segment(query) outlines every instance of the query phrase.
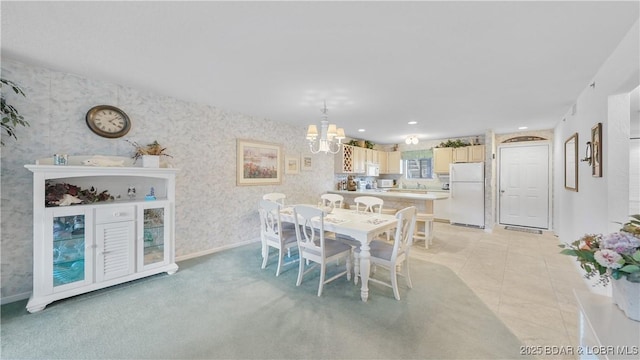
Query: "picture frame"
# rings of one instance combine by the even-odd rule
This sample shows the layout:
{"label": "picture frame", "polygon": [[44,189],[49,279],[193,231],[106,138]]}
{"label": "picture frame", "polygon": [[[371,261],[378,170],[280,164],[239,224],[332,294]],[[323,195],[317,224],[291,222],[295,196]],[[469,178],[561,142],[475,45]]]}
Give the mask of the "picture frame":
{"label": "picture frame", "polygon": [[236,157],[237,161],[236,168],[236,186],[259,185],[278,185],[282,183],[282,172],[283,168],[282,149],[281,144],[258,141],[246,139],[236,139]]}
{"label": "picture frame", "polygon": [[578,192],[578,133],[576,132],[565,141],[564,156],[564,183],[565,189],[572,191]]}
{"label": "picture frame", "polygon": [[299,173],[300,165],[300,159],[297,157],[296,157],[289,156],[285,157],[285,174],[297,174]]}
{"label": "picture frame", "polygon": [[591,140],[592,154],[591,158],[592,176],[595,177],[602,177],[603,175],[602,169],[603,165],[602,146],[602,123],[598,123],[591,128]]}
{"label": "picture frame", "polygon": [[310,171],[313,169],[312,166],[312,156],[309,154],[301,154],[300,159],[300,164],[301,170],[306,171]]}

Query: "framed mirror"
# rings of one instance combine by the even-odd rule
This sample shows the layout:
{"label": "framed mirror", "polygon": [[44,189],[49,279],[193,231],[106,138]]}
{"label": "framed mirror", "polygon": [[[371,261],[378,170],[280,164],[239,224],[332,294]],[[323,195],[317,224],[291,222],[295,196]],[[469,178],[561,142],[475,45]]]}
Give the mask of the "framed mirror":
{"label": "framed mirror", "polygon": [[575,133],[565,141],[564,156],[564,177],[565,189],[577,192],[578,190],[578,133]]}

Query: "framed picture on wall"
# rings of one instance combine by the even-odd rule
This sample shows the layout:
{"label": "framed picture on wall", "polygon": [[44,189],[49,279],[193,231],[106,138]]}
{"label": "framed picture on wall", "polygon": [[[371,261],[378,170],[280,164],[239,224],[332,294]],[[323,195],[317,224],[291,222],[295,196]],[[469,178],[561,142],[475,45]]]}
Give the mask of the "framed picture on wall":
{"label": "framed picture on wall", "polygon": [[592,167],[592,177],[602,177],[602,139],[602,123],[598,123],[592,127],[591,132],[592,159],[591,165]]}
{"label": "framed picture on wall", "polygon": [[311,171],[312,169],[312,156],[309,154],[301,154],[301,170],[307,171]]}
{"label": "framed picture on wall", "polygon": [[292,157],[288,156],[286,157],[285,158],[285,174],[299,174],[300,160],[298,157]]}
{"label": "framed picture on wall", "polygon": [[237,151],[236,155],[237,159],[237,186],[252,185],[268,185],[281,184],[282,180],[282,145],[274,143],[270,143],[243,139],[236,139]]}

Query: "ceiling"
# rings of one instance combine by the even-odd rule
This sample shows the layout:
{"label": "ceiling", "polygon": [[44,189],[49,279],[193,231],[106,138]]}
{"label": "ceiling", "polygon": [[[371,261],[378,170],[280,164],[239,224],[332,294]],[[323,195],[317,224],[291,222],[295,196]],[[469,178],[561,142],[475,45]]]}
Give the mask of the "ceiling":
{"label": "ceiling", "polygon": [[188,1],[98,2],[2,2],[2,55],[38,65],[232,111],[300,125],[302,137],[307,123],[319,123],[321,103],[326,99],[330,120],[345,128],[347,136],[384,144],[402,143],[407,135],[418,135],[420,139],[438,139],[483,134],[489,128],[498,133],[516,132],[521,125],[533,130],[553,128],[592,80],[597,71],[639,17],[639,2],[521,1],[483,2],[420,1],[408,2],[192,2]]}

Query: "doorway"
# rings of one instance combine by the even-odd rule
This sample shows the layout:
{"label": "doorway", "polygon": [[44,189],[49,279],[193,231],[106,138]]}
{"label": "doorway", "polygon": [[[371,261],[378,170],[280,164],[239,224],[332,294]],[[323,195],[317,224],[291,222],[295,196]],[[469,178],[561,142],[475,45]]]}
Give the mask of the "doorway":
{"label": "doorway", "polygon": [[499,224],[546,229],[549,229],[550,207],[550,176],[549,143],[537,143],[535,144],[524,144],[504,145],[499,147],[499,184],[498,188],[499,202]]}

